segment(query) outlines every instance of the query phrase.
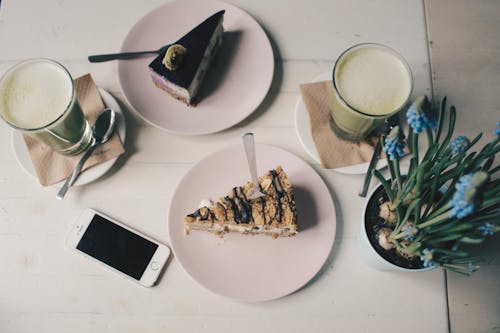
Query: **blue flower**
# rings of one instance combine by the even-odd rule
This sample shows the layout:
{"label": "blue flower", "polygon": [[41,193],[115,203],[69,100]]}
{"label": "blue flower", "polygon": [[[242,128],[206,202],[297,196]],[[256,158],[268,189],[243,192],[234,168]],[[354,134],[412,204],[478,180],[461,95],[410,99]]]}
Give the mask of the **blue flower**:
{"label": "blue flower", "polygon": [[437,127],[437,118],[435,112],[433,112],[429,101],[426,96],[421,96],[416,99],[409,108],[407,112],[407,117],[408,123],[413,129],[417,133],[421,133],[424,129],[429,128],[431,129]]}
{"label": "blue flower", "polygon": [[467,137],[463,136],[458,136],[448,145],[451,149],[451,155],[454,156],[465,152],[469,146],[470,145],[470,141]]}
{"label": "blue flower", "polygon": [[404,225],[402,229],[405,235],[405,238],[411,241],[412,241],[415,239],[415,235],[416,235],[418,231],[419,230],[411,225],[407,224],[405,225]]}
{"label": "blue flower", "polygon": [[475,212],[480,202],[480,197],[482,185],[484,184],[488,178],[488,174],[483,171],[479,171],[473,174],[468,174],[461,177],[455,186],[456,190],[450,202],[452,208],[448,217],[464,218]]}
{"label": "blue flower", "polygon": [[473,264],[475,263],[469,262],[468,265],[468,272],[471,273],[475,272],[479,267],[480,266]]}
{"label": "blue flower", "polygon": [[390,160],[395,160],[399,157],[404,156],[404,152],[403,148],[405,147],[405,143],[403,140],[403,136],[400,130],[399,126],[395,126],[390,132],[388,136],[386,137],[385,142],[384,150],[389,156]]}
{"label": "blue flower", "polygon": [[497,126],[499,126],[499,127],[495,129],[494,133],[496,134],[494,135],[500,136],[500,120],[498,123],[497,121]]}
{"label": "blue flower", "polygon": [[478,227],[477,229],[482,232],[482,235],[485,236],[490,236],[494,234],[496,230],[495,225],[489,222],[486,222],[485,224]]}
{"label": "blue flower", "polygon": [[424,249],[420,258],[423,263],[423,266],[427,268],[430,267],[435,266],[435,262],[431,259],[433,259],[434,250],[426,248],[427,249]]}

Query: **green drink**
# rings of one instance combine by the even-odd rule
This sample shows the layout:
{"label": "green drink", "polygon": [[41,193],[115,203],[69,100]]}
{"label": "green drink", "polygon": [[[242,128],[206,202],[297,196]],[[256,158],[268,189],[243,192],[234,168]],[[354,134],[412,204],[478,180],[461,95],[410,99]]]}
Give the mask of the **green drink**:
{"label": "green drink", "polygon": [[390,48],[376,44],[360,44],[349,49],[340,55],[336,63],[333,72],[333,82],[335,93],[332,109],[333,128],[337,135],[345,140],[357,141],[365,138],[373,129],[379,120],[383,120],[402,109],[410,98],[412,87],[412,76],[408,65],[402,57]]}
{"label": "green drink", "polygon": [[46,59],[33,59],[18,64],[9,70],[0,81],[0,116],[12,127],[23,132],[48,145],[53,149],[63,154],[76,154],[86,149],[92,139],[91,130],[76,99],[75,90],[71,76],[67,70],[57,62]]}

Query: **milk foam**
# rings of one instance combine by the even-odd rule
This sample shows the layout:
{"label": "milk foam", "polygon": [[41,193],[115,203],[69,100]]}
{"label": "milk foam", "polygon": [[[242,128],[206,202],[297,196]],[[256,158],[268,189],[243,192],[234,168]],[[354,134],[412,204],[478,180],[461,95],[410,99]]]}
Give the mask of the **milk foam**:
{"label": "milk foam", "polygon": [[47,61],[40,61],[28,62],[20,65],[9,73],[0,84],[0,112],[5,119],[13,125],[21,128],[30,129],[35,129],[48,125],[64,113],[72,98],[73,90],[71,78],[67,72],[55,64]]}
{"label": "milk foam", "polygon": [[346,102],[356,109],[367,114],[380,115],[390,113],[400,108],[406,101],[409,96],[411,89],[411,78],[407,69],[399,58],[387,51],[371,47],[355,50],[347,54],[339,63],[335,74],[335,78],[338,90]]}

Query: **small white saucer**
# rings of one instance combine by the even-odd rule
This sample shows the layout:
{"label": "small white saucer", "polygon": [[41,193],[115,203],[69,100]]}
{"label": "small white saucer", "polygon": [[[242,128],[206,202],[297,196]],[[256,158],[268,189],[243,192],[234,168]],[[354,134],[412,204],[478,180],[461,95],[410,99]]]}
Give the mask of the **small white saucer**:
{"label": "small white saucer", "polygon": [[[299,96],[295,109],[295,126],[298,138],[305,150],[314,161],[321,163],[315,144],[313,140],[310,128],[310,120],[308,112],[304,103],[300,95]],[[369,162],[349,166],[332,169],[337,172],[347,174],[363,174],[367,172]],[[315,82],[331,80],[331,72],[325,72],[314,78],[311,82]],[[380,159],[377,165],[377,169],[381,169],[387,165],[385,159]]]}
{"label": "small white saucer", "polygon": [[[27,173],[35,179],[37,178],[33,165],[21,133],[22,132],[14,130],[12,137],[13,148],[18,162]],[[125,120],[120,105],[110,93],[103,89],[99,88],[105,106],[113,109],[116,113],[116,129],[121,139],[122,143],[125,143],[126,131]],[[74,185],[75,186],[87,184],[97,179],[107,172],[114,164],[118,157],[117,157],[97,165],[84,171],[78,178]]]}

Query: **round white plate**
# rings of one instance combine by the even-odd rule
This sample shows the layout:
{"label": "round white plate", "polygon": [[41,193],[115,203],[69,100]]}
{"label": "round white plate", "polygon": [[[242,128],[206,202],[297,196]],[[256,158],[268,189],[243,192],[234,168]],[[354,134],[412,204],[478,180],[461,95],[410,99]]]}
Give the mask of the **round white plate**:
{"label": "round white plate", "polygon": [[252,17],[242,10],[232,5],[222,2],[209,0],[199,1],[188,0],[170,2],[152,11],[135,24],[126,37],[122,45],[122,51],[153,50],[177,40],[205,19],[220,10],[225,9],[223,25],[225,30],[223,37],[223,42],[214,59],[199,92],[201,99],[195,107],[189,107],[155,86],[152,80],[148,66],[154,59],[155,55],[129,60],[118,61],[118,71],[121,88],[130,105],[150,124],[172,133],[189,135],[214,133],[228,128],[240,122],[252,113],[260,104],[269,90],[274,72],[274,58],[272,48],[266,33]]}
{"label": "round white plate", "polygon": [[324,264],[330,253],[335,239],[336,223],[335,207],[329,191],[322,179],[309,164],[291,153],[272,146],[256,144],[257,169],[260,174],[281,164],[293,186],[297,209],[299,233],[291,237],[274,239],[270,236],[229,233],[222,238],[210,233],[201,231],[191,231],[188,236],[184,234],[184,217],[198,208],[201,199],[216,199],[222,196],[232,188],[246,183],[250,178],[243,145],[226,148],[207,156],[190,169],[180,182],[170,203],[168,224],[171,246],[180,264],[191,277],[203,286],[217,294],[241,301],[253,302],[274,299],[290,294],[303,286],[315,276]]}
{"label": "round white plate", "polygon": [[[312,137],[310,126],[310,120],[308,112],[304,103],[300,95],[299,96],[295,110],[295,126],[298,137],[303,147],[312,159],[318,163],[320,163],[319,155]],[[337,172],[347,174],[362,174],[366,173],[370,162],[367,162],[350,166],[332,169]],[[312,82],[316,82],[330,80],[332,79],[331,72],[326,72],[319,75],[312,80]],[[387,164],[385,159],[380,159],[377,165],[377,169],[384,168]]]}
{"label": "round white plate", "polygon": [[[18,162],[26,172],[35,179],[37,178],[34,168],[23,138],[21,131],[13,131],[12,140],[14,151]],[[100,87],[99,89],[101,96],[106,107],[112,108],[116,113],[116,128],[123,144],[125,143],[126,131],[125,120],[119,104],[116,100],[110,93]],[[74,185],[75,186],[87,184],[95,180],[100,177],[112,167],[118,157],[117,157],[97,165],[84,171],[78,178]]]}

